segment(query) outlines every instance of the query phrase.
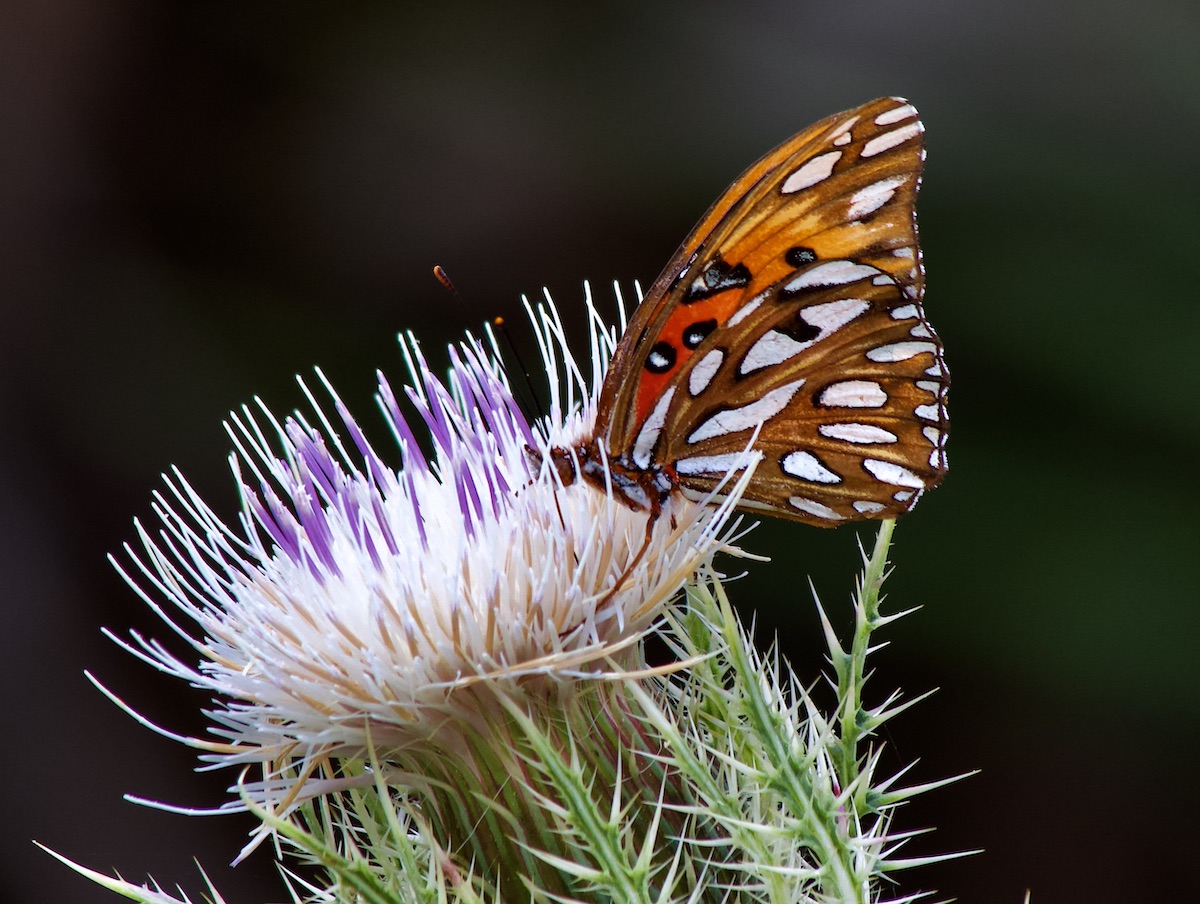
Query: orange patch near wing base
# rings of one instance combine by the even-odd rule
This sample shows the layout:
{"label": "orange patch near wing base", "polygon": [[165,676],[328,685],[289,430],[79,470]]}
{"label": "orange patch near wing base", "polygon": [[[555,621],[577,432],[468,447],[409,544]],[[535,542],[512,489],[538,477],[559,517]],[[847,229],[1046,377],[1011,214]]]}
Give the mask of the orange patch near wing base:
{"label": "orange patch near wing base", "polygon": [[644,423],[666,387],[696,352],[684,343],[684,333],[695,324],[715,320],[719,330],[739,307],[743,294],[741,290],[732,289],[692,303],[680,305],[673,310],[657,339],[672,346],[677,354],[671,369],[658,374],[645,369],[644,365],[635,406],[637,423]]}

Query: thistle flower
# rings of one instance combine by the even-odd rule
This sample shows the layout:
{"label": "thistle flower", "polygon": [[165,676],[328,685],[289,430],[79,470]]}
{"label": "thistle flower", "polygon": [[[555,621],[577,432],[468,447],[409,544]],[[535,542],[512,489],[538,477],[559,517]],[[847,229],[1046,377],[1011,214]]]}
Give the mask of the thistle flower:
{"label": "thistle flower", "polygon": [[[118,643],[156,668],[215,694],[212,731],[220,740],[183,738],[215,765],[263,764],[263,781],[239,786],[252,803],[285,813],[306,797],[374,778],[345,774],[337,764],[375,751],[406,773],[437,771],[451,758],[477,772],[473,751],[506,720],[505,707],[561,706],[585,677],[604,677],[643,667],[638,643],[668,599],[728,540],[721,532],[737,494],[717,508],[678,499],[655,521],[586,485],[563,487],[546,454],[551,447],[574,445],[587,429],[586,380],[566,346],[558,314],[551,304],[531,312],[552,388],[550,416],[531,426],[517,407],[494,347],[469,339],[453,350],[447,380],[434,377],[414,337],[401,340],[412,384],[404,389],[433,442],[428,461],[386,378],[380,373],[378,400],[399,449],[399,468],[374,448],[323,376],[317,373],[337,415],[336,425],[302,381],[313,412],[279,421],[263,405],[234,414],[227,428],[237,450],[230,458],[243,500],[237,528],[225,524],[177,471],[166,477],[167,492],[155,494],[158,534],[138,523],[141,552],[127,546],[117,570],[200,658],[197,665],[140,634]],[[593,375],[601,374],[615,338],[592,311]]]}
{"label": "thistle flower", "polygon": [[[177,471],[155,498],[158,532],[138,524],[141,551],[128,547],[119,571],[192,651],[186,659],[138,633],[116,642],[157,669],[212,692],[212,738],[183,738],[209,766],[242,770],[226,809],[250,808],[262,822],[241,857],[270,835],[331,878],[324,888],[285,871],[296,901],[875,901],[884,874],[916,863],[895,856],[906,836],[890,832],[891,809],[920,791],[878,776],[878,751],[859,747],[902,707],[894,696],[872,709],[861,699],[871,633],[890,619],[877,612],[891,522],[886,522],[859,589],[854,641],[845,652],[827,630],[840,700],[833,715],[823,715],[779,660],[757,655],[726,599],[711,559],[738,538],[732,514],[750,471],[735,473],[713,506],[671,496],[658,518],[633,510],[584,481],[564,487],[548,451],[575,448],[590,429],[590,406],[619,332],[603,324],[590,298],[591,384],[571,355],[554,305],[529,309],[550,381],[550,414],[531,425],[516,405],[494,345],[469,338],[452,351],[448,378],[435,378],[413,336],[401,341],[411,380],[405,392],[430,438],[427,457],[382,374],[377,398],[399,450],[389,455],[374,448],[322,375],[336,421],[302,382],[313,412],[279,421],[262,405],[234,414],[228,426],[242,505],[237,526],[226,525]],[[142,902],[175,902],[157,887],[140,887],[75,867],[100,883]],[[642,639],[655,628],[677,659],[662,670],[647,667]],[[684,608],[666,605],[688,586]]]}

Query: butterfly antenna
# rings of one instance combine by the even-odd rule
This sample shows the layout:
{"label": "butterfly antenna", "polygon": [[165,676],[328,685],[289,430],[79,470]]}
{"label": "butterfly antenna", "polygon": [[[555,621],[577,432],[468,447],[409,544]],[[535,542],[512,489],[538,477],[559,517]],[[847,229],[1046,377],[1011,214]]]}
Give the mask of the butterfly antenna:
{"label": "butterfly antenna", "polygon": [[441,265],[434,265],[433,270],[433,274],[436,280],[453,296],[465,313],[468,311],[464,300],[446,271]]}
{"label": "butterfly antenna", "polygon": [[[529,395],[528,400],[516,399],[530,421],[536,418],[542,409],[538,399],[538,390],[534,389],[533,379],[509,333],[509,329],[503,317],[497,316],[492,318],[493,335],[498,333],[506,349],[516,362]],[[467,304],[442,264],[433,264],[433,279],[438,281],[446,291],[453,296],[470,322],[470,314]]]}
{"label": "butterfly antenna", "polygon": [[[537,391],[532,380],[531,374],[510,335],[505,320],[501,315],[491,319],[491,325],[494,331],[498,332],[508,353],[511,354],[523,376],[525,386],[533,405],[525,404],[518,398],[518,403],[526,410],[526,414],[534,418],[541,409]],[[469,309],[462,295],[441,265],[434,265],[433,270],[434,277],[456,300],[469,320],[471,319]]]}
{"label": "butterfly antenna", "polygon": [[535,418],[542,409],[538,392],[532,379],[531,372],[525,363],[516,344],[509,333],[505,319],[501,316],[497,316],[492,319],[493,329],[499,333],[508,351],[516,362],[523,377],[526,389],[532,401],[533,414]]}

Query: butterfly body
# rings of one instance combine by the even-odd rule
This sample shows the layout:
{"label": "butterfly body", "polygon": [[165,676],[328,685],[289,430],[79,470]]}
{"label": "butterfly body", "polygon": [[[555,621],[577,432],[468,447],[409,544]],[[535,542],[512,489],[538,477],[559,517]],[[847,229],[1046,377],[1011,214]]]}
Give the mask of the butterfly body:
{"label": "butterfly body", "polygon": [[601,391],[593,433],[575,448],[552,450],[551,458],[565,484],[579,477],[614,493],[632,507],[657,513],[672,491],[701,500],[720,490],[731,472],[755,465],[741,498],[741,508],[824,526],[904,513],[946,473],[948,375],[940,342],[921,310],[924,281],[914,210],[923,162],[922,127],[912,106],[898,98],[883,98],[814,124],[749,168],[710,209],[647,293],[615,351]]}

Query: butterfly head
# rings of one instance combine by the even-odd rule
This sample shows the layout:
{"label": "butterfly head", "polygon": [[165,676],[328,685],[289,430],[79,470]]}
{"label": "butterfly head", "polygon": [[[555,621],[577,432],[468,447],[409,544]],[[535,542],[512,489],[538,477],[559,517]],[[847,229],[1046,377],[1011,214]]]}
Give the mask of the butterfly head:
{"label": "butterfly head", "polygon": [[657,518],[678,480],[668,467],[656,463],[642,468],[624,455],[612,457],[602,446],[598,439],[591,438],[574,447],[552,446],[545,457],[538,449],[527,446],[526,453],[532,471],[536,473],[546,459],[563,487],[570,486],[580,478],[635,511],[647,512]]}

